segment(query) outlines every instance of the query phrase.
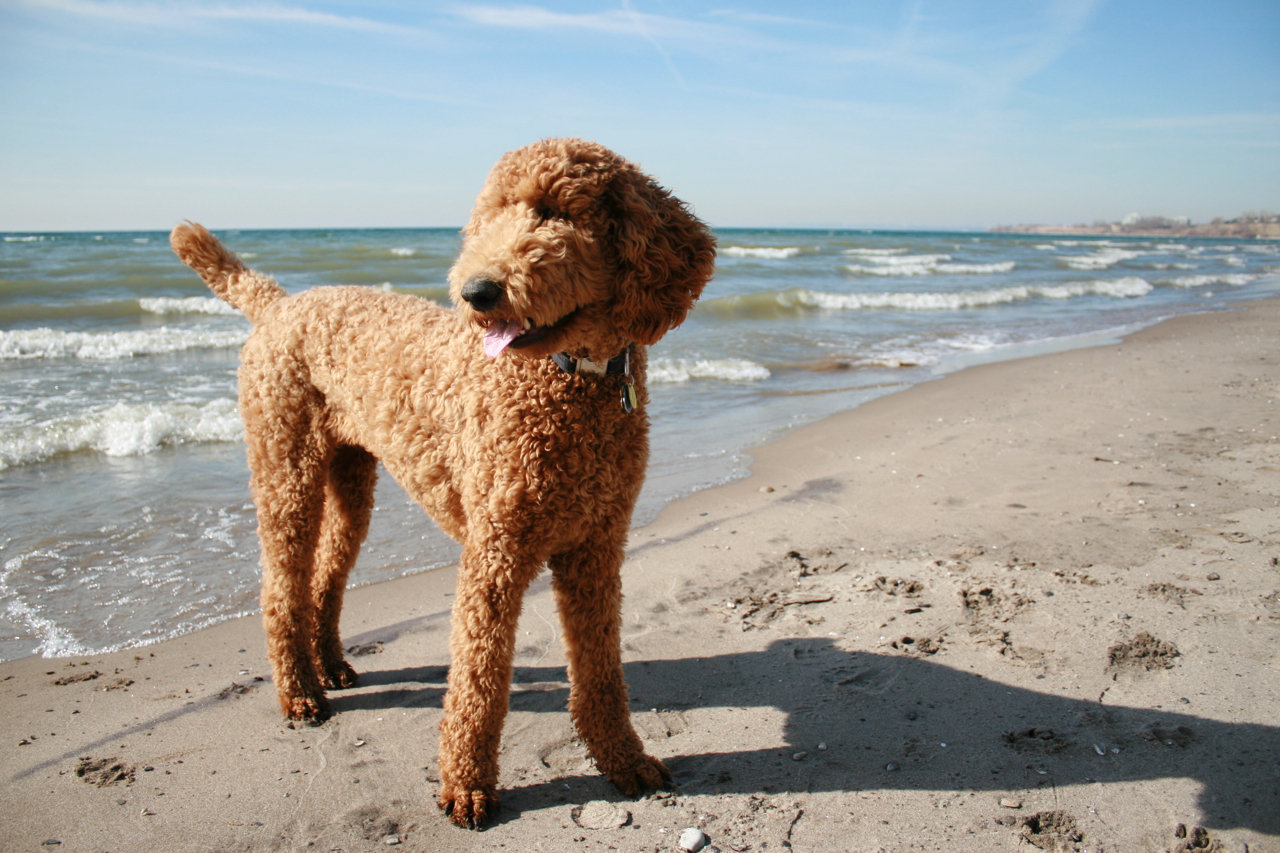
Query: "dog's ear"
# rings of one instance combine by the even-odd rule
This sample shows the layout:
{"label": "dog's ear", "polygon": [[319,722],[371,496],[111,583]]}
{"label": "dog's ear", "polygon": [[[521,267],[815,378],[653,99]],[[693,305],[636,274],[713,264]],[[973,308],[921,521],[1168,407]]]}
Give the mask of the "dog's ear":
{"label": "dog's ear", "polygon": [[715,270],[715,241],[708,227],[689,212],[684,204],[628,162],[613,176],[608,189],[612,244],[616,257],[618,279],[614,296],[614,318],[623,334],[641,345],[651,345],[684,320]]}

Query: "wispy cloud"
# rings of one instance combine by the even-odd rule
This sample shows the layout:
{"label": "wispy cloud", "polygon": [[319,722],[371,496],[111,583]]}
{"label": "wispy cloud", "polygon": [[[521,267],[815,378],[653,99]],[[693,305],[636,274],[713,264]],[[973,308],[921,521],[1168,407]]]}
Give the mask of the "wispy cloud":
{"label": "wispy cloud", "polygon": [[659,55],[679,86],[687,90],[687,83],[663,43],[672,42],[709,44],[731,40],[740,42],[744,33],[730,27],[636,11],[629,0],[623,0],[622,8],[603,12],[583,13],[566,13],[528,5],[505,7],[478,5],[453,7],[452,13],[459,18],[481,26],[528,30],[595,33],[638,38],[647,42]]}
{"label": "wispy cloud", "polygon": [[1180,130],[1185,131],[1198,130],[1217,131],[1240,130],[1247,131],[1280,129],[1280,114],[1261,112],[1229,113],[1170,116],[1122,117],[1076,124],[1073,128],[1093,130],[1144,131],[1159,130]]}
{"label": "wispy cloud", "polygon": [[26,6],[83,18],[101,20],[124,24],[157,28],[185,27],[201,21],[253,21],[294,24],[345,30],[405,34],[426,34],[425,30],[354,16],[337,15],[298,7],[274,4],[232,5],[204,5],[189,3],[153,3],[97,2],[93,0],[27,0]]}
{"label": "wispy cloud", "polygon": [[639,37],[669,41],[698,42],[703,44],[758,42],[759,37],[747,29],[723,24],[641,12],[634,9],[629,0],[623,0],[621,8],[601,12],[583,13],[566,13],[530,5],[508,6],[478,5],[458,5],[449,11],[456,17],[478,25],[516,29],[571,32],[576,31]]}

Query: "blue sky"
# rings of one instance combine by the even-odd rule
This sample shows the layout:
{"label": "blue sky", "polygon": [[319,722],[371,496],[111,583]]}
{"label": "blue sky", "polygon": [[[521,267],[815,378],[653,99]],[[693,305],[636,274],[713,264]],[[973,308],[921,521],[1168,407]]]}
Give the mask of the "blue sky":
{"label": "blue sky", "polygon": [[715,226],[981,228],[1018,222],[1067,223],[1142,214],[1187,215],[1197,222],[1256,209],[1280,210],[1280,1],[1068,0],[792,2],[627,0],[620,2],[386,2],[91,0],[0,0],[0,230],[163,229],[186,217],[217,227],[459,226],[493,162],[504,152],[549,135],[596,139],[638,162]]}

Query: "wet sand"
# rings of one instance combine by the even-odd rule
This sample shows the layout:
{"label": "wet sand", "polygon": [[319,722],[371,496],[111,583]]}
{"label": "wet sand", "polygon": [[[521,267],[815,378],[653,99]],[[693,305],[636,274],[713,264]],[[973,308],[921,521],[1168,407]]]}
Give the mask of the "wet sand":
{"label": "wet sand", "polygon": [[445,681],[451,574],[433,572],[349,592],[343,631],[362,685],[331,695],[336,716],[321,727],[293,730],[279,717],[257,618],[241,619],[158,645],[84,659],[26,659],[0,664],[1,850],[677,850],[681,830],[699,826],[719,851],[1061,850],[1097,851],[1280,851],[1280,307],[1273,299],[1229,313],[1177,318],[1106,346],[970,368],[800,429],[758,452],[751,477],[677,502],[633,535],[626,569],[625,652],[635,722],[650,749],[675,772],[676,789],[633,801],[619,796],[590,766],[564,712],[567,686],[558,628],[545,576],[526,598],[502,762],[503,812],[483,834],[453,828],[434,806],[437,727]]}

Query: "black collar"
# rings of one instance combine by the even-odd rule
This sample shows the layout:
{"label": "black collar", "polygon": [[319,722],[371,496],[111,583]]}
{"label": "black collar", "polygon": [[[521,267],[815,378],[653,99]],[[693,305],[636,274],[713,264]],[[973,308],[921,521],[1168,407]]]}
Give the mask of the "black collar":
{"label": "black collar", "polygon": [[587,359],[574,358],[566,353],[556,353],[549,356],[563,372],[570,374],[583,373],[591,373],[599,375],[622,375],[628,372],[629,348],[614,357],[604,364]]}

